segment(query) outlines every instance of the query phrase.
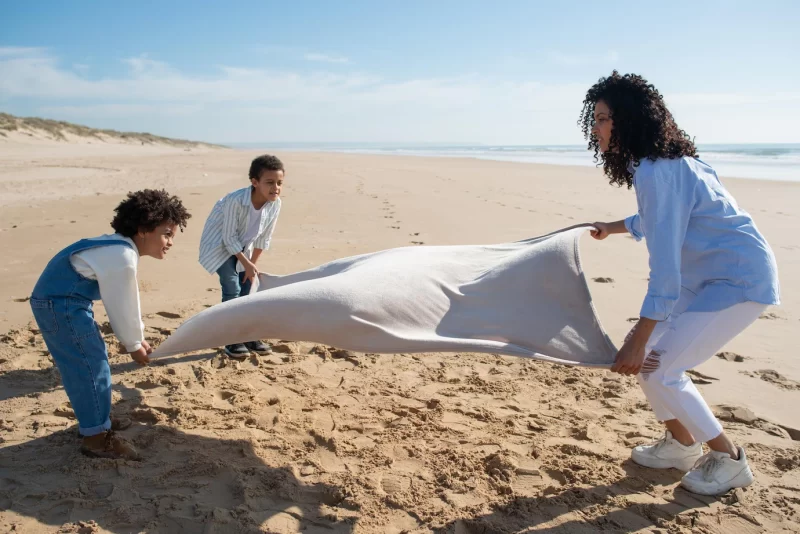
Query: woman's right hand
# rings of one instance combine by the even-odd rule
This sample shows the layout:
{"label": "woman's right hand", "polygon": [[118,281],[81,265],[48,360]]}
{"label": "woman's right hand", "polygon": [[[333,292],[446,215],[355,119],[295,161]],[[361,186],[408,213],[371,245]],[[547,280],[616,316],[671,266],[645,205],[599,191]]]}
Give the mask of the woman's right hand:
{"label": "woman's right hand", "polygon": [[608,223],[596,222],[591,224],[594,227],[590,232],[593,238],[598,240],[602,240],[606,238],[610,235],[610,228]]}

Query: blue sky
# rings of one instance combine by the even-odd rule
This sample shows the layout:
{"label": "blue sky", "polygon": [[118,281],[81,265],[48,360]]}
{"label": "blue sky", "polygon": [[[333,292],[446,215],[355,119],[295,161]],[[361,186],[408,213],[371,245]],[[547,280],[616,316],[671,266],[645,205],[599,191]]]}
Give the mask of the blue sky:
{"label": "blue sky", "polygon": [[603,2],[467,1],[275,2],[145,1],[131,2],[0,2],[0,110],[15,114],[53,118],[101,127],[220,142],[326,142],[544,144],[577,144],[583,141],[575,123],[587,87],[613,69],[642,74],[661,90],[681,126],[701,143],[800,142],[800,1],[711,1],[660,3],[609,1]]}

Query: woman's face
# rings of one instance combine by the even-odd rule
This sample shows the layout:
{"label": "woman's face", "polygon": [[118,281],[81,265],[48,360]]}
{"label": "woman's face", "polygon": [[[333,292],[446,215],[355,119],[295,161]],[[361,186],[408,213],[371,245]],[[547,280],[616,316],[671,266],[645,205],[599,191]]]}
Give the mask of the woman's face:
{"label": "woman's face", "polygon": [[594,125],[592,128],[592,133],[598,141],[599,147],[602,152],[608,151],[613,128],[613,121],[611,117],[611,110],[603,100],[599,100],[595,105],[594,114]]}

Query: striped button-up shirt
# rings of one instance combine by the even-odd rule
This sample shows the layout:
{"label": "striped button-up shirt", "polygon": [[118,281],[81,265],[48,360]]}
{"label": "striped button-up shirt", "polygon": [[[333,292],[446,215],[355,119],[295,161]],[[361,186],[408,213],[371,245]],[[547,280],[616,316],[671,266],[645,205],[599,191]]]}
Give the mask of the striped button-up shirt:
{"label": "striped button-up shirt", "polygon": [[217,202],[209,215],[204,227],[199,248],[199,262],[210,273],[215,273],[229,257],[243,251],[250,258],[254,248],[267,250],[276,224],[281,206],[281,199],[277,198],[274,202],[267,202],[261,211],[261,218],[258,233],[254,243],[243,243],[242,241],[247,229],[251,207],[251,187],[247,187],[228,194]]}

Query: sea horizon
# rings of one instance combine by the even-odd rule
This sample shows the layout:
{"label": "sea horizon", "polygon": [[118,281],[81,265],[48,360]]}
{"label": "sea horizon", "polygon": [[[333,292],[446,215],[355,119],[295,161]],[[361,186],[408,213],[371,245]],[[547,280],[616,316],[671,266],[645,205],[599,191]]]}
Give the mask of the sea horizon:
{"label": "sea horizon", "polygon": [[[423,143],[289,142],[262,142],[258,143],[220,143],[235,149],[277,149],[291,151],[311,151],[362,154],[429,157],[464,157],[487,160],[574,166],[595,166],[592,153],[587,150],[586,145],[498,145],[459,143]],[[800,181],[800,143],[732,143],[728,144],[698,144],[698,152],[701,159],[713,167],[720,176],[786,181]]]}

